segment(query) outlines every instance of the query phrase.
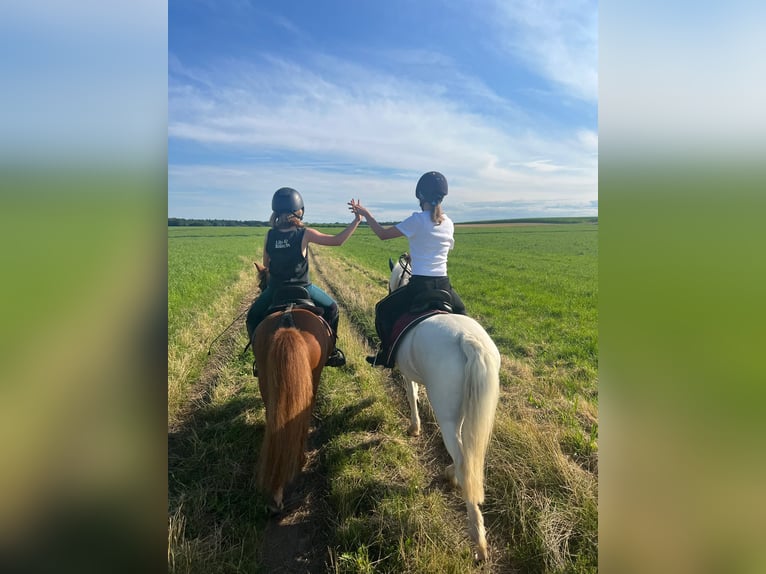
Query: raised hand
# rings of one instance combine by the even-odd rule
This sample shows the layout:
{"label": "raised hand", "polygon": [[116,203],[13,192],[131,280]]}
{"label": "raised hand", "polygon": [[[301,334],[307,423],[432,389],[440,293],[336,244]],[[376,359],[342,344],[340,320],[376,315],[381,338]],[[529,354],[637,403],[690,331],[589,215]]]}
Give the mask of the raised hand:
{"label": "raised hand", "polygon": [[363,207],[359,199],[358,198],[355,202],[353,198],[348,204],[350,211],[360,216],[369,217],[370,215],[369,211]]}

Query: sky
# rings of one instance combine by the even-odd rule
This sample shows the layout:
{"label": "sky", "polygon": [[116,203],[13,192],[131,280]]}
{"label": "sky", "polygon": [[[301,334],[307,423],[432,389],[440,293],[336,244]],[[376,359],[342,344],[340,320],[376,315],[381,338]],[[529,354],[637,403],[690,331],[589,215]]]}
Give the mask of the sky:
{"label": "sky", "polygon": [[419,209],[414,187],[422,174],[433,169],[444,174],[450,186],[442,208],[456,222],[529,217],[593,216],[598,214],[598,4],[588,1],[442,0],[328,0],[324,1],[170,0],[168,4],[168,217],[268,220],[272,193],[284,185],[298,190],[304,197],[307,223],[351,221],[347,201],[356,197],[381,221],[398,221]]}

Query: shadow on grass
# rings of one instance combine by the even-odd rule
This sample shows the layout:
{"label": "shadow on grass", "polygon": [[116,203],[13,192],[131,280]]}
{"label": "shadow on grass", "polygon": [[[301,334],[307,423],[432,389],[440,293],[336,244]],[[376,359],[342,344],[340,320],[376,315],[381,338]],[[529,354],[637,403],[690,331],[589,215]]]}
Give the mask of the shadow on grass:
{"label": "shadow on grass", "polygon": [[205,403],[192,413],[177,431],[168,434],[168,493],[169,517],[182,516],[182,532],[174,534],[182,541],[175,550],[179,553],[176,567],[169,570],[179,572],[249,571],[253,569],[258,559],[256,546],[249,541],[256,539],[266,520],[263,503],[254,487],[254,471],[259,447],[264,431],[263,424],[254,424],[248,421],[248,415],[263,410],[263,403],[256,391],[234,397],[222,404]]}
{"label": "shadow on grass", "polygon": [[[326,499],[331,479],[327,471],[327,461],[318,456],[312,457],[302,473],[285,489],[285,513],[271,518],[266,509],[266,499],[255,487],[255,470],[264,433],[264,407],[255,383],[250,383],[221,405],[207,402],[198,406],[177,430],[168,434],[168,491],[169,517],[182,516],[182,533],[176,533],[184,543],[178,545],[175,572],[252,572],[267,567],[268,571],[296,571],[306,567],[322,569],[326,553],[326,542],[332,537]],[[339,412],[314,421],[308,440],[307,451],[319,451],[338,434],[367,431],[383,423],[366,410],[374,404],[374,399],[367,398],[345,407]],[[279,568],[274,570],[268,543],[275,539],[294,546],[281,551]],[[354,448],[365,449],[368,445],[360,444]]]}

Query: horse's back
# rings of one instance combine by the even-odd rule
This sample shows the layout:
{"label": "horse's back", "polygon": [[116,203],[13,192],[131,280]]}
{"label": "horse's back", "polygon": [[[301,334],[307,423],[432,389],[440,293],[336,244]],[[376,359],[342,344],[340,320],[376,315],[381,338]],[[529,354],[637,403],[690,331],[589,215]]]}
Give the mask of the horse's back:
{"label": "horse's back", "polygon": [[441,379],[462,379],[467,359],[466,352],[466,341],[471,341],[469,347],[480,355],[490,370],[499,369],[500,363],[500,354],[497,348],[483,327],[474,319],[465,315],[451,314],[439,314],[424,320],[410,331],[403,340],[397,353],[396,362],[404,375],[428,386],[429,382]]}

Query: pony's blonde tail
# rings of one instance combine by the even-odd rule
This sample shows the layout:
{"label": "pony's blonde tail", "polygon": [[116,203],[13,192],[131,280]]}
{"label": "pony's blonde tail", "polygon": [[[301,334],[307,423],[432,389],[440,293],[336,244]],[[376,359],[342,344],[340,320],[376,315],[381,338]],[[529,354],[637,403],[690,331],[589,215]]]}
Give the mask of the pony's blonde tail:
{"label": "pony's blonde tail", "polygon": [[462,405],[463,424],[462,429],[462,445],[464,465],[463,472],[463,495],[466,502],[481,505],[484,501],[484,470],[486,453],[491,436],[499,394],[499,354],[492,342],[486,343],[468,332],[462,335],[461,347],[466,358],[464,394]]}
{"label": "pony's blonde tail", "polygon": [[284,328],[277,331],[272,340],[270,354],[262,381],[268,385],[266,412],[266,429],[261,451],[257,481],[260,488],[272,492],[290,482],[302,468],[306,441],[311,418],[313,395],[312,371],[308,346],[298,330],[294,328]]}

